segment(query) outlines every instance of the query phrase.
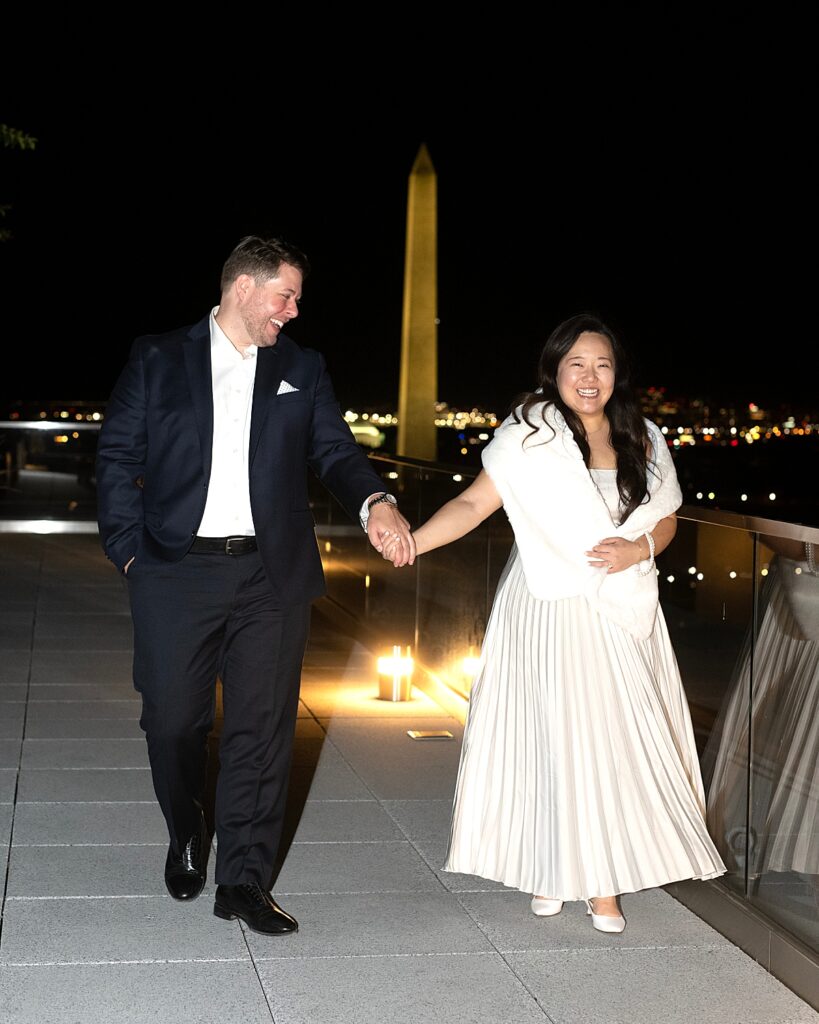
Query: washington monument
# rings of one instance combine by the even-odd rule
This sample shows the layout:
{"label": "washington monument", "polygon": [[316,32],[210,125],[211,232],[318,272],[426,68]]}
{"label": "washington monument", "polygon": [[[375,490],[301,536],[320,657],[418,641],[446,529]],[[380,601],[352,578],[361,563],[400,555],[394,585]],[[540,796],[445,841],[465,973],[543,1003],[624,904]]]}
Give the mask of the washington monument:
{"label": "washington monument", "polygon": [[432,461],[437,460],[437,431],[434,420],[437,386],[437,183],[434,169],[426,146],[422,143],[409,176],[404,283],[402,333],[398,414],[397,454]]}

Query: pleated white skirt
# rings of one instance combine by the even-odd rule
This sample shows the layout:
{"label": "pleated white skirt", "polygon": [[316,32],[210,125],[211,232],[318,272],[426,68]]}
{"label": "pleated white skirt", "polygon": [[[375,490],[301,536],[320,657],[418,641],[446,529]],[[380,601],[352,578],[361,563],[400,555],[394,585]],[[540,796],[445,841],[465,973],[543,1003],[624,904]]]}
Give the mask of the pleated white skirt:
{"label": "pleated white skirt", "polygon": [[484,641],[480,668],[473,685],[456,786],[450,836],[444,870],[481,876],[524,891],[567,901],[632,892],[689,878],[710,879],[726,871],[706,828],[704,791],[687,702],[661,609],[651,638],[642,641],[604,619],[581,597],[547,602],[530,595],[514,547],[500,580]]}

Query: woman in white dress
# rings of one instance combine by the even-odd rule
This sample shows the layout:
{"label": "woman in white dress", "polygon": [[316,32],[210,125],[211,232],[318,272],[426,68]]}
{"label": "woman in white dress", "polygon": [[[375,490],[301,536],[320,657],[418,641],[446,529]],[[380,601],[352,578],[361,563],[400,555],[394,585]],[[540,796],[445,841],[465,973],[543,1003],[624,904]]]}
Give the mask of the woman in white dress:
{"label": "woman in white dress", "polygon": [[513,528],[515,543],[498,586],[471,695],[458,774],[445,870],[482,876],[532,894],[531,911],[542,917],[559,913],[565,901],[584,900],[594,928],[616,934],[626,928],[618,895],[689,878],[710,879],[726,869],[706,829],[704,792],[687,702],[659,602],[654,556],[673,540],[681,494],[668,448],[657,426],[644,418],[630,384],[625,353],[611,330],[596,318],[582,313],[560,324],[548,338],[539,362],[539,387],[522,398],[483,451],[483,469],[468,489],[446,504],[414,533],[419,555],[463,537],[502,506]]}

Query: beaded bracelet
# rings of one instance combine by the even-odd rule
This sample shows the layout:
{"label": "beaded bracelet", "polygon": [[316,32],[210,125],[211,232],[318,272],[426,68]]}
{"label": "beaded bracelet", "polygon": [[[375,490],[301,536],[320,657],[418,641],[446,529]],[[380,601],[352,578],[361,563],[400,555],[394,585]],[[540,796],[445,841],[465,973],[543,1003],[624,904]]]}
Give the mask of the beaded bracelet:
{"label": "beaded bracelet", "polygon": [[819,576],[819,571],[815,560],[814,545],[808,542],[805,542],[805,554],[808,570],[812,576]]}
{"label": "beaded bracelet", "polygon": [[637,569],[637,574],[640,576],[647,576],[655,569],[655,543],[652,534],[647,530],[643,535],[647,540],[650,554],[649,555],[649,565],[645,570]]}

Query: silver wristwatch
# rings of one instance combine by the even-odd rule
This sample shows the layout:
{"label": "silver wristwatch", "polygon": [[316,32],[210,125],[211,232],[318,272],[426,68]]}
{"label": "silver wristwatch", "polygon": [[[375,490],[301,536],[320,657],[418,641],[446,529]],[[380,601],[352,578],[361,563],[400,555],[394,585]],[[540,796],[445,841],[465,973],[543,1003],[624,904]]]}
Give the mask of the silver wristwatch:
{"label": "silver wristwatch", "polygon": [[370,511],[374,505],[381,503],[387,503],[397,507],[398,502],[395,496],[385,492],[369,500],[366,505],[362,510],[360,514],[360,520],[362,528],[366,530]]}

